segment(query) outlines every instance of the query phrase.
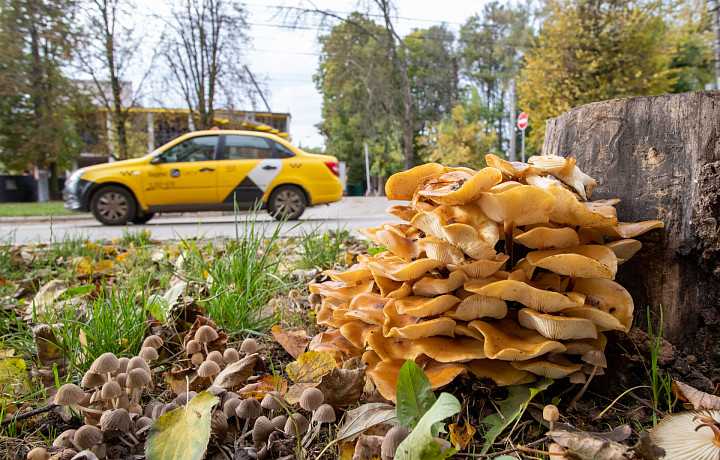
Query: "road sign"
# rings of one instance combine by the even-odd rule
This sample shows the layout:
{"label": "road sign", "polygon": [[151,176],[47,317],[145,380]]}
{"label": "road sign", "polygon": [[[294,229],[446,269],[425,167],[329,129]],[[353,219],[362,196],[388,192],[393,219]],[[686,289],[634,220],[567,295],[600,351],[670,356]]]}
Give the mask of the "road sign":
{"label": "road sign", "polygon": [[517,124],[518,128],[524,131],[527,128],[528,124],[528,115],[523,112],[521,112],[518,117],[517,120]]}

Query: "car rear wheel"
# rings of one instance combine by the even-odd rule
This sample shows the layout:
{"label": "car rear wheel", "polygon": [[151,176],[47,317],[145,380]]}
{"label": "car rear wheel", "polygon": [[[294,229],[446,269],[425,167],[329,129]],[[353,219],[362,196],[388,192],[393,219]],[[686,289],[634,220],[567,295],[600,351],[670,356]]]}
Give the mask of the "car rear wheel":
{"label": "car rear wheel", "polygon": [[136,202],[134,196],[127,190],[121,187],[115,186],[106,186],[97,191],[91,199],[90,208],[93,214],[97,220],[106,225],[124,225],[136,217]]}
{"label": "car rear wheel", "polygon": [[307,201],[305,195],[302,190],[295,186],[287,185],[283,185],[274,190],[270,196],[267,206],[269,212],[275,219],[280,220],[284,219],[293,220],[297,220],[303,213],[307,206]]}
{"label": "car rear wheel", "polygon": [[147,222],[153,218],[155,213],[151,213],[145,212],[141,215],[138,213],[135,217],[131,219],[131,222],[135,224],[143,224]]}

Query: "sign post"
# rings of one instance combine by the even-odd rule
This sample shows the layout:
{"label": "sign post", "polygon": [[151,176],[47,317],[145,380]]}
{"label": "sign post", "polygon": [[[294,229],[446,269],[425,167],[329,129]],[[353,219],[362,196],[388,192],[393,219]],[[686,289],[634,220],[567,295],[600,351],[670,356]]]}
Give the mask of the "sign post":
{"label": "sign post", "polygon": [[517,124],[518,128],[522,131],[522,152],[521,161],[525,163],[525,131],[528,125],[528,115],[521,111],[517,119]]}

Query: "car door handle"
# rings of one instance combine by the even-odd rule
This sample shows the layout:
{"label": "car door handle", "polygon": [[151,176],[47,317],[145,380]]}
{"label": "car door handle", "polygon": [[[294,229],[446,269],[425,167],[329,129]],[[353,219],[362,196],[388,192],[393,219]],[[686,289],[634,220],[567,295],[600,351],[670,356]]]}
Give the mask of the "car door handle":
{"label": "car door handle", "polygon": [[213,168],[208,168],[207,167],[200,169],[199,172],[212,172],[216,170]]}
{"label": "car door handle", "polygon": [[273,170],[278,168],[275,166],[267,165],[262,168],[262,169],[267,170]]}

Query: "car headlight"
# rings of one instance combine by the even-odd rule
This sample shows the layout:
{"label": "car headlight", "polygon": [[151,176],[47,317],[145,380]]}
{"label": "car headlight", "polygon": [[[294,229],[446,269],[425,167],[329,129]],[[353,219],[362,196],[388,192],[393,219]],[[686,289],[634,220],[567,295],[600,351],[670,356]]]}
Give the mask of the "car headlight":
{"label": "car headlight", "polygon": [[82,175],[83,175],[85,171],[84,169],[80,169],[75,171],[70,175],[70,176],[67,181],[69,183],[73,183],[79,181]]}

